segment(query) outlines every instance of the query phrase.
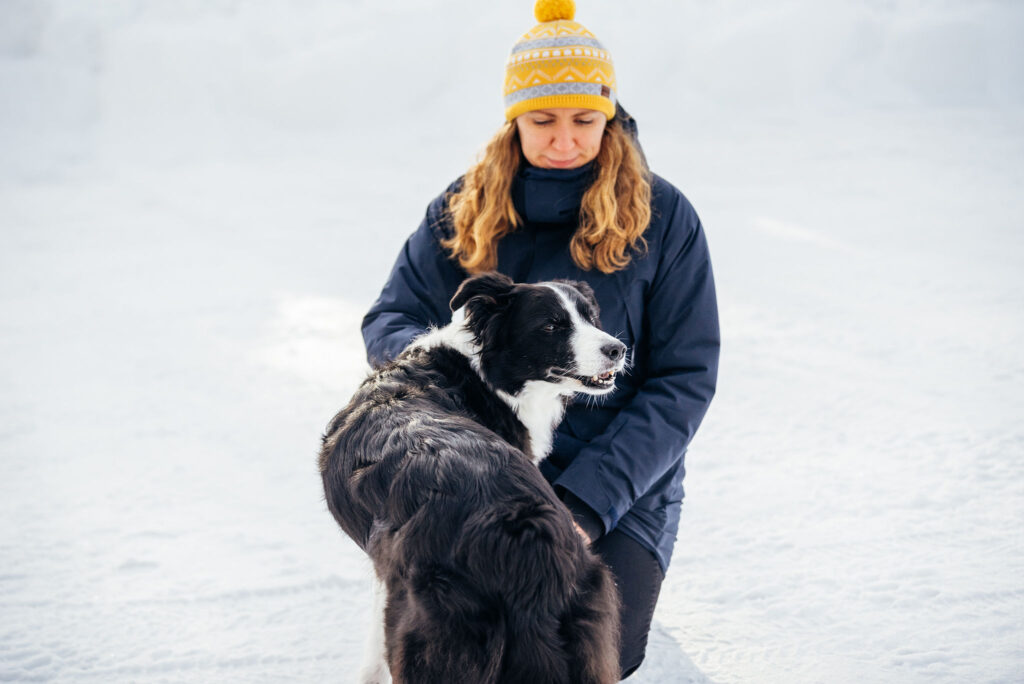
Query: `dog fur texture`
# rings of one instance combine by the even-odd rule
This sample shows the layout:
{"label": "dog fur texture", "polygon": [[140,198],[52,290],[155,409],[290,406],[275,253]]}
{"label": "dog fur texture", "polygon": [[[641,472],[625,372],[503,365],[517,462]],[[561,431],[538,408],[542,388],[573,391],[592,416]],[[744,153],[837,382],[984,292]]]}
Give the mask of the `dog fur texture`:
{"label": "dog fur texture", "polygon": [[323,440],[320,464],[328,507],[342,529],[368,553],[387,596],[382,621],[385,665],[396,683],[604,684],[618,681],[618,598],[612,575],[577,534],[571,517],[535,465],[549,450],[552,432],[573,392],[601,395],[613,390],[615,373],[623,368],[625,346],[599,329],[593,292],[585,284],[560,281],[523,286],[495,273],[469,278],[452,299],[453,323],[416,339],[397,359],[373,372],[330,424]]}

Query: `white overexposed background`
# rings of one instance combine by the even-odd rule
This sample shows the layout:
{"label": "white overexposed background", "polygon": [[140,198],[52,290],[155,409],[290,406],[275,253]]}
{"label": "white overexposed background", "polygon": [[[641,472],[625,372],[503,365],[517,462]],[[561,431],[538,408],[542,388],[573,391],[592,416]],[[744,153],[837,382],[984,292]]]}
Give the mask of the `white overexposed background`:
{"label": "white overexposed background", "polygon": [[[0,0],[0,681],[352,682],[370,620],[368,567],[325,510],[316,464],[320,433],[366,372],[358,323],[430,199],[466,168],[502,120],[500,89],[504,58],[515,39],[534,24],[531,1],[285,0]],[[657,609],[647,661],[633,681],[726,683],[1017,682],[1024,680],[1024,71],[1024,3],[1008,0],[580,0],[577,16],[614,54],[622,101],[635,116],[651,167],[686,192],[706,225],[718,284],[723,340],[719,392],[688,456],[687,498],[676,552]]]}

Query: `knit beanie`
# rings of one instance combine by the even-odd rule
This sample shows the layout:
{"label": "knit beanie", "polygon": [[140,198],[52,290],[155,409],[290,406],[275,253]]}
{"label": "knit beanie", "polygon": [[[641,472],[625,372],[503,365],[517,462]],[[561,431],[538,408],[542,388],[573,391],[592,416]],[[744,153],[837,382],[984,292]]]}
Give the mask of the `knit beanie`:
{"label": "knit beanie", "polygon": [[574,20],[575,4],[573,0],[537,0],[534,11],[539,24],[523,35],[513,47],[506,68],[504,86],[505,119],[511,121],[521,114],[538,109],[565,107],[594,109],[605,114],[609,120],[614,117],[616,109],[616,82],[610,54],[591,32]]}

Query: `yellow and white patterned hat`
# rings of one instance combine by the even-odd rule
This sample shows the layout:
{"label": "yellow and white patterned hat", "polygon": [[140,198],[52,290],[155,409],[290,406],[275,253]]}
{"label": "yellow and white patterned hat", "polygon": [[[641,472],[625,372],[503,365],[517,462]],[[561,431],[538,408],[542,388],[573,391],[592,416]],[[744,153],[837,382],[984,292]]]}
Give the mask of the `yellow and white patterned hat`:
{"label": "yellow and white patterned hat", "polygon": [[591,32],[574,20],[575,4],[573,0],[537,0],[534,12],[539,24],[522,36],[512,49],[506,68],[504,88],[505,119],[509,121],[526,112],[539,109],[561,107],[577,107],[602,111],[610,120],[614,117],[616,106],[616,82],[610,54]]}

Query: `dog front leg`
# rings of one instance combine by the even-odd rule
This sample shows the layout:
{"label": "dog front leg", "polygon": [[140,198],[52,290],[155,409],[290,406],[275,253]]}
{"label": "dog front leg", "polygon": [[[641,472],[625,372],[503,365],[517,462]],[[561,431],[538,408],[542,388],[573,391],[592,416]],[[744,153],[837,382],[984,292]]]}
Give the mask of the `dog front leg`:
{"label": "dog front leg", "polygon": [[386,585],[374,574],[374,608],[371,627],[364,654],[364,658],[359,680],[360,684],[391,684],[392,680],[387,663],[385,637],[385,611],[387,599]]}

